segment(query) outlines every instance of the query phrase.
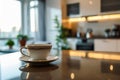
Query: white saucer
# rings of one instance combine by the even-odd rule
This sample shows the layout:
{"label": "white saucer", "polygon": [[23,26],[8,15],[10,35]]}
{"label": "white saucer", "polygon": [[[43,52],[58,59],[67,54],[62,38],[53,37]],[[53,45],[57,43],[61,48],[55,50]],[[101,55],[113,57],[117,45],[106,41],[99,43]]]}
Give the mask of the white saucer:
{"label": "white saucer", "polygon": [[31,64],[36,63],[49,63],[57,60],[59,58],[56,56],[49,56],[44,60],[35,60],[30,57],[24,56],[20,57],[20,60],[27,63],[33,63]]}

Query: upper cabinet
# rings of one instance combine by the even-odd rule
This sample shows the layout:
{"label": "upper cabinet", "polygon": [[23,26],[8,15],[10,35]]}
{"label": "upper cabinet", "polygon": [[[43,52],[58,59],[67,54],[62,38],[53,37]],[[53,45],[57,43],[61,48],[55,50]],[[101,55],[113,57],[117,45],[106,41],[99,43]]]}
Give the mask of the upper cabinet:
{"label": "upper cabinet", "polygon": [[96,15],[100,14],[100,0],[80,0],[80,8],[81,12],[80,10],[81,13],[79,13],[83,16],[87,16]]}
{"label": "upper cabinet", "polygon": [[101,13],[120,13],[120,0],[101,0]]}
{"label": "upper cabinet", "polygon": [[120,0],[67,0],[66,3],[66,7],[67,11],[66,9],[67,13],[66,12],[67,16],[72,17],[88,16],[103,14],[119,13],[120,13]]}
{"label": "upper cabinet", "polygon": [[80,11],[81,7],[80,9],[80,1],[78,0],[67,0],[66,7],[67,14],[66,12],[67,16],[72,17],[80,17],[81,16]]}
{"label": "upper cabinet", "polygon": [[[100,13],[100,0],[67,0],[67,14],[69,17],[90,16],[90,15],[95,15]],[[71,14],[78,11],[77,10],[79,10],[78,13],[75,14]],[[74,4],[76,4],[76,8]],[[79,4],[79,6],[77,6],[77,4]],[[76,11],[72,11],[76,9]],[[68,13],[72,15],[68,15]],[[71,11],[70,11],[71,8]],[[70,5],[72,5],[70,6]],[[78,7],[79,7],[79,8]]]}

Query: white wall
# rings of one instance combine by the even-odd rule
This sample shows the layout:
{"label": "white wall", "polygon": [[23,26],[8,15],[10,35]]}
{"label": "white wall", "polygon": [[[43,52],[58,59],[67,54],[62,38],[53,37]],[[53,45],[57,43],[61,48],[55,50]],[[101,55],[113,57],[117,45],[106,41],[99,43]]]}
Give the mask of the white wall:
{"label": "white wall", "polygon": [[59,16],[58,17],[61,22],[61,0],[46,0],[46,28],[47,32],[46,37],[47,35],[47,41],[49,41],[53,43],[54,45],[55,41],[54,43],[55,37],[57,33],[54,27],[55,27],[55,25],[54,20],[55,16]]}

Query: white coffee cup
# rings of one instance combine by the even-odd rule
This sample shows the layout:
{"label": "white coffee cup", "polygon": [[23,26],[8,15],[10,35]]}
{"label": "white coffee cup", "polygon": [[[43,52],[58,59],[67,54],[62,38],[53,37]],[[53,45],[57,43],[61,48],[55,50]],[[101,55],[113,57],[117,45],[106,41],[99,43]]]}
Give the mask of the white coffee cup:
{"label": "white coffee cup", "polygon": [[[25,56],[31,57],[33,59],[38,60],[42,59],[42,60],[47,58],[47,57],[49,54],[52,47],[52,45],[50,44],[30,44],[25,47],[21,47],[20,49],[20,52]],[[27,55],[24,51],[23,53],[23,49],[27,49]]]}

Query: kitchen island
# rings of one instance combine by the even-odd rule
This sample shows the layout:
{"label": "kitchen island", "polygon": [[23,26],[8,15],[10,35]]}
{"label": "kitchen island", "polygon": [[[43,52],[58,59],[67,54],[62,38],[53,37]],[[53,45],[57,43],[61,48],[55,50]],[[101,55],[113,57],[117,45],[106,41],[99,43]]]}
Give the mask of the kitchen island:
{"label": "kitchen island", "polygon": [[[40,65],[31,65],[20,60],[21,55],[22,56],[20,52],[10,53],[12,54],[1,55],[0,58],[0,80],[120,80],[120,54],[114,53],[98,53],[82,51],[70,50],[64,50],[58,55],[59,59],[58,60],[48,63],[50,64]],[[57,55],[52,55],[55,56]]]}

